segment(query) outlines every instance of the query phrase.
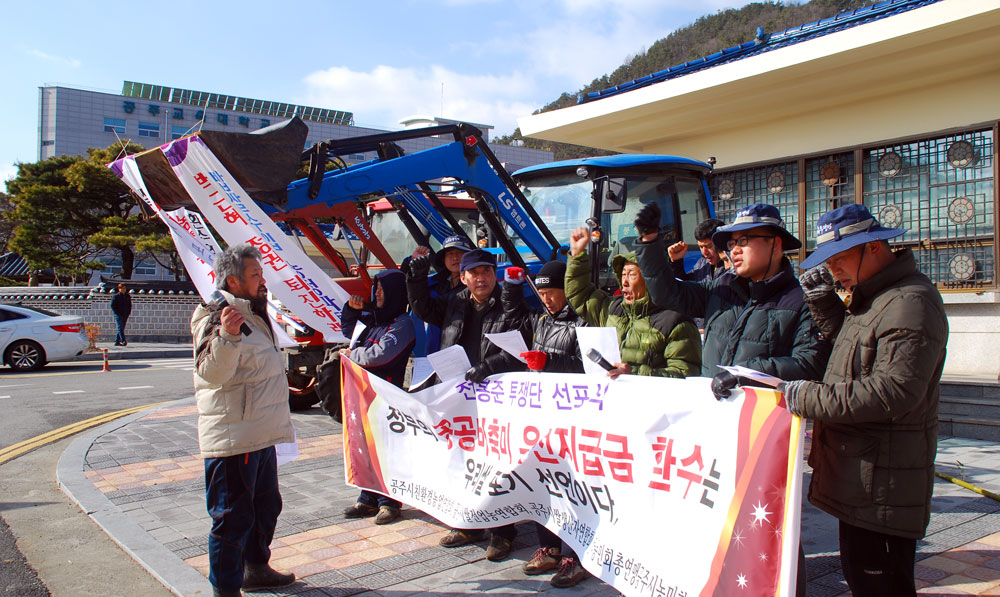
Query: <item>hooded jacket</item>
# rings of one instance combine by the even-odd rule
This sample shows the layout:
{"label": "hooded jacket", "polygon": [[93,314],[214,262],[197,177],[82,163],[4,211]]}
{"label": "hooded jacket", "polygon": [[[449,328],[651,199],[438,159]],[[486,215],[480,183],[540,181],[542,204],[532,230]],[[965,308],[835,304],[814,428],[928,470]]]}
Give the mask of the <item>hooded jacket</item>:
{"label": "hooded jacket", "polygon": [[375,292],[378,284],[382,285],[384,300],[383,307],[363,312],[346,305],[342,310],[342,329],[345,336],[351,337],[359,320],[366,326],[359,337],[350,357],[355,362],[376,375],[402,388],[406,366],[415,343],[415,329],[413,321],[406,312],[407,306],[405,276],[400,270],[387,270],[374,277],[369,304],[375,305]]}
{"label": "hooded jacket", "polygon": [[[698,375],[701,365],[701,344],[698,330],[689,318],[677,312],[657,307],[645,296],[628,305],[621,296],[611,296],[594,286],[590,280],[590,258],[585,252],[568,258],[565,287],[569,304],[588,323],[595,326],[613,326],[617,329],[622,361],[630,365],[634,374],[677,378]],[[625,263],[635,263],[635,253],[615,255],[611,265],[620,286]]]}
{"label": "hooded jacket", "polygon": [[586,321],[577,314],[568,303],[557,313],[551,314],[544,307],[539,310],[530,309],[524,300],[524,285],[511,283],[504,281],[501,297],[505,314],[523,320],[532,333],[531,350],[546,352],[547,356],[543,371],[552,372],[583,373],[583,366],[579,346],[576,335],[576,328],[587,325]]}
{"label": "hooded jacket", "polygon": [[[412,313],[424,321],[441,329],[441,350],[460,343],[464,330],[465,322],[475,306],[469,288],[464,288],[447,296],[431,297],[426,275],[415,275],[411,273],[406,276],[407,293]],[[472,366],[477,366],[488,375],[500,372],[522,370],[524,365],[486,338],[484,334],[516,330],[524,336],[526,344],[530,341],[527,327],[524,322],[504,313],[501,301],[501,290],[498,284],[483,308],[481,329],[478,335],[480,342],[478,347],[480,356],[479,363],[471,362]]]}
{"label": "hooded jacket", "polygon": [[220,291],[230,304],[244,316],[252,332],[249,336],[229,334],[220,324],[219,317],[221,310],[217,305],[199,305],[192,314],[191,327],[195,349],[194,387],[199,414],[198,423],[199,444],[203,458],[217,458],[252,452],[280,443],[289,443],[295,440],[288,404],[288,386],[283,357],[276,343],[267,317],[252,311],[249,301],[235,297],[226,291]]}
{"label": "hooded jacket", "polygon": [[702,376],[713,377],[720,371],[718,365],[741,365],[785,380],[820,379],[830,353],[830,344],[821,335],[809,312],[802,290],[789,262],[784,258],[779,274],[756,283],[737,275],[722,275],[716,278],[699,282],[676,281],[661,238],[648,243],[636,242],[636,255],[652,302],[658,306],[676,310],[690,317],[705,317],[705,338],[702,363]]}
{"label": "hooded jacket", "polygon": [[813,468],[808,500],[846,523],[872,531],[916,539],[923,536],[929,521],[938,428],[939,381],[943,370],[949,327],[940,294],[928,278],[917,270],[911,250],[897,252],[896,261],[855,287],[848,309],[833,292],[809,304],[819,328],[835,340],[823,383],[803,383],[796,392],[802,399],[803,417],[815,420],[809,463]]}

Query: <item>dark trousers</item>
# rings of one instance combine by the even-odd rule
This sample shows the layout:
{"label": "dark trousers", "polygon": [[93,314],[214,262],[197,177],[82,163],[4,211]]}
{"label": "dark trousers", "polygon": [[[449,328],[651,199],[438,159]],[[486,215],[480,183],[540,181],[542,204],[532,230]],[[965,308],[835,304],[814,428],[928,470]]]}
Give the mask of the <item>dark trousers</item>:
{"label": "dark trousers", "polygon": [[363,489],[358,499],[358,502],[374,507],[389,506],[397,508],[401,508],[401,503],[393,499],[377,493],[364,490]]}
{"label": "dark trousers", "polygon": [[539,540],[540,547],[547,548],[552,548],[559,549],[561,557],[576,558],[575,552],[570,548],[563,549],[562,540],[554,533],[542,524],[536,522],[536,528]]}
{"label": "dark trousers", "polygon": [[840,551],[842,571],[854,597],[885,596],[916,596],[914,573],[916,540],[874,532],[850,525],[841,521],[839,525]]}
{"label": "dark trousers", "polygon": [[125,343],[126,341],[125,335],[124,331],[127,323],[128,317],[126,316],[121,316],[114,312],[115,324],[116,322],[117,332],[115,342],[118,343]]}
{"label": "dark trousers", "polygon": [[253,452],[221,458],[209,458],[205,460],[207,510],[213,520],[208,546],[210,569],[209,579],[212,585],[223,591],[236,591],[242,587],[244,564],[266,564],[270,558],[270,546],[282,504],[278,483],[275,447],[270,447]]}

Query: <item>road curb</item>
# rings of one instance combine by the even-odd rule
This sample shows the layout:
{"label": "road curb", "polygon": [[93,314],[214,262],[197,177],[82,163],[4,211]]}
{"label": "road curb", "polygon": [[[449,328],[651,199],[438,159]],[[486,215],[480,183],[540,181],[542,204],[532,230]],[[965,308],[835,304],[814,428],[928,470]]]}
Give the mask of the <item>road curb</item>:
{"label": "road curb", "polygon": [[[123,351],[108,350],[109,359],[119,360],[124,359],[178,358],[192,357],[192,348],[189,346],[184,348],[172,349],[155,349],[145,350]],[[103,351],[97,352],[84,353],[72,360],[79,361],[99,361],[103,360]]]}
{"label": "road curb", "polygon": [[172,592],[180,597],[212,595],[212,587],[208,580],[163,545],[156,541],[138,525],[128,519],[127,515],[104,496],[84,474],[84,464],[88,450],[97,438],[124,426],[159,409],[176,406],[184,401],[193,401],[193,397],[187,397],[132,414],[87,431],[74,439],[60,457],[57,467],[57,482],[62,491],[102,528],[106,534],[148,572]]}

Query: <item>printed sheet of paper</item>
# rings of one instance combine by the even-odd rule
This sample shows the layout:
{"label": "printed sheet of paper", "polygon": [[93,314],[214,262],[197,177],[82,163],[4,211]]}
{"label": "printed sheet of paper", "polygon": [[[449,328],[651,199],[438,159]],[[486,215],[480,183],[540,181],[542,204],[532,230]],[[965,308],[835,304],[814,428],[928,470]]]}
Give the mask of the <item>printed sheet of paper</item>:
{"label": "printed sheet of paper", "polygon": [[718,367],[727,371],[738,377],[744,377],[753,380],[771,387],[778,387],[779,384],[784,383],[782,379],[769,375],[741,366],[726,366],[718,365]]}
{"label": "printed sheet of paper", "polygon": [[606,373],[604,369],[586,356],[591,348],[595,349],[610,363],[621,362],[621,356],[618,341],[617,330],[613,327],[576,327],[576,333],[581,352],[584,370],[588,374],[598,374],[602,375]]}
{"label": "printed sheet of paper", "polygon": [[470,362],[464,348],[459,345],[453,345],[449,347],[428,355],[427,358],[434,370],[442,381],[447,381],[463,377],[471,366]]}
{"label": "printed sheet of paper", "polygon": [[351,349],[355,348],[358,340],[363,332],[367,328],[364,324],[358,321],[355,326],[354,330],[351,337],[349,346]]}
{"label": "printed sheet of paper", "polygon": [[499,347],[516,358],[523,363],[527,362],[525,358],[521,357],[521,353],[529,351],[522,336],[519,331],[508,331],[506,332],[485,334],[485,337]]}
{"label": "printed sheet of paper", "polygon": [[410,385],[411,389],[421,385],[426,382],[429,377],[435,373],[434,369],[427,357],[415,357],[413,361]]}

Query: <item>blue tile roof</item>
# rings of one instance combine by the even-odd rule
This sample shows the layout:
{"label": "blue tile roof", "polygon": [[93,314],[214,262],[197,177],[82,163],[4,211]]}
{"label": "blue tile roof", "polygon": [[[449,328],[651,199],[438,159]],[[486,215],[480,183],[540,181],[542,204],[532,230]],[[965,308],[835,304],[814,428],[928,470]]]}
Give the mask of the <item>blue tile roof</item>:
{"label": "blue tile roof", "polygon": [[773,34],[765,34],[762,28],[757,29],[755,39],[720,51],[705,57],[671,67],[604,90],[578,95],[578,104],[609,97],[682,76],[823,36],[853,27],[886,18],[940,1],[936,0],[890,0],[870,6],[839,14],[835,16],[790,28]]}

